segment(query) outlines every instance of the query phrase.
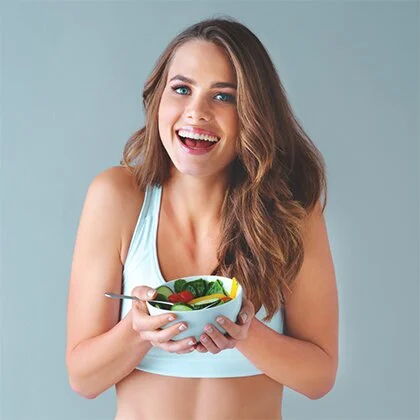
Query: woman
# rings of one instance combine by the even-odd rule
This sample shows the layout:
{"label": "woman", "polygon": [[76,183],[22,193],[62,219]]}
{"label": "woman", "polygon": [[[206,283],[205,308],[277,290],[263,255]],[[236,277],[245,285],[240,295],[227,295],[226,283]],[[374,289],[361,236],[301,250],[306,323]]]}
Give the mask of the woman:
{"label": "woman", "polygon": [[[67,365],[71,387],[85,398],[94,398],[115,384],[117,396],[117,419],[280,419],[283,387],[287,386],[313,399],[320,398],[330,391],[335,381],[338,361],[338,306],[334,271],[320,197],[326,191],[325,170],[322,157],[295,119],[275,69],[264,47],[250,30],[232,19],[211,19],[193,25],[176,37],[162,54],[145,86],[143,97],[146,115],[145,127],[135,133],[126,145],[122,166],[111,168],[98,175],[90,185],[81,218],[73,258],[68,307]],[[149,316],[144,301],[154,297],[153,288],[175,278],[213,273],[238,278],[246,292],[237,322],[221,319],[228,334],[222,335],[214,328],[202,333],[199,345],[192,337],[176,341],[182,322],[161,330],[169,322],[168,315]],[[133,294],[142,300],[134,304],[103,298],[106,292]]]}

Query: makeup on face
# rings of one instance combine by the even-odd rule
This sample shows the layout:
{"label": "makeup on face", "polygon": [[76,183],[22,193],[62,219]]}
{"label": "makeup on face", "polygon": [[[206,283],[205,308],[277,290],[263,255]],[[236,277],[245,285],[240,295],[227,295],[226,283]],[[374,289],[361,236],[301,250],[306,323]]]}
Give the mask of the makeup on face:
{"label": "makeup on face", "polygon": [[223,172],[236,156],[236,140],[238,136],[238,117],[236,105],[236,78],[234,70],[225,52],[221,47],[206,41],[189,41],[178,48],[174,55],[168,71],[168,81],[161,99],[159,110],[159,131],[163,144],[175,167],[182,173],[201,176]]}

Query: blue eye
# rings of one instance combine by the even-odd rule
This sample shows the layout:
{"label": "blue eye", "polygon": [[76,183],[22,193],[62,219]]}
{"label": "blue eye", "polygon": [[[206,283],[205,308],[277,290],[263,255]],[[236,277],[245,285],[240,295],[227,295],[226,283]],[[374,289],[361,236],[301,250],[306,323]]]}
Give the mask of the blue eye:
{"label": "blue eye", "polygon": [[180,95],[185,95],[189,93],[189,88],[185,86],[176,86],[171,88],[177,93],[182,94]]}
{"label": "blue eye", "polygon": [[216,98],[219,97],[221,102],[235,102],[235,100],[234,96],[226,93],[219,93],[215,96]]}
{"label": "blue eye", "polygon": [[[226,102],[235,103],[236,99],[233,95],[221,92],[217,94],[216,94],[214,98],[221,102]],[[191,89],[188,87],[184,85],[179,85],[181,86],[175,86],[171,87],[172,90],[178,94],[183,96],[188,95],[191,93]]]}

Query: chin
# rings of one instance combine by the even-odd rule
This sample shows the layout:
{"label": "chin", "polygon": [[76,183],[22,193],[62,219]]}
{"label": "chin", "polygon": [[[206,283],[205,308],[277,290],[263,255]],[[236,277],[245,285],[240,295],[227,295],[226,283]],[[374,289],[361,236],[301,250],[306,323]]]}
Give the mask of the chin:
{"label": "chin", "polygon": [[195,177],[199,178],[209,176],[207,175],[212,175],[206,172],[208,171],[203,171],[203,169],[201,168],[177,168],[178,172],[183,175]]}
{"label": "chin", "polygon": [[223,166],[217,166],[209,161],[201,164],[197,163],[192,164],[191,162],[180,162],[176,159],[171,159],[174,168],[178,174],[199,178],[202,178],[214,176],[223,176],[227,171],[229,165]]}

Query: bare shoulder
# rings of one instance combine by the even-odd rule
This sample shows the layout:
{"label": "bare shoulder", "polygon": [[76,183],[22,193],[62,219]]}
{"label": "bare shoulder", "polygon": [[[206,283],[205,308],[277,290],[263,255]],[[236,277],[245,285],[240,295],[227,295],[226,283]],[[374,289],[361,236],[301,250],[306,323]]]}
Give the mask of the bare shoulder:
{"label": "bare shoulder", "polygon": [[101,197],[103,194],[109,197],[110,196],[117,200],[125,200],[130,199],[132,195],[141,194],[141,191],[136,187],[134,175],[126,168],[121,166],[115,166],[107,169],[97,175],[92,182],[89,189],[92,190]]}
{"label": "bare shoulder", "polygon": [[285,307],[286,329],[286,334],[302,340],[311,342],[319,347],[336,361],[338,357],[338,301],[335,272],[328,236],[325,217],[319,201],[305,220],[303,236],[304,246],[304,260],[301,268],[295,280],[292,293],[287,296]]}
{"label": "bare shoulder", "polygon": [[120,233],[120,254],[122,263],[124,263],[126,255],[135,225],[144,200],[144,192],[137,187],[135,180],[134,174],[126,168],[121,166],[117,166],[106,169],[96,176],[93,180],[89,188],[88,197],[90,193],[92,205],[107,206],[110,210],[108,214],[109,222],[116,224],[116,228]]}

